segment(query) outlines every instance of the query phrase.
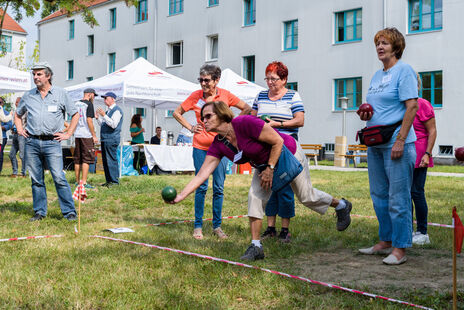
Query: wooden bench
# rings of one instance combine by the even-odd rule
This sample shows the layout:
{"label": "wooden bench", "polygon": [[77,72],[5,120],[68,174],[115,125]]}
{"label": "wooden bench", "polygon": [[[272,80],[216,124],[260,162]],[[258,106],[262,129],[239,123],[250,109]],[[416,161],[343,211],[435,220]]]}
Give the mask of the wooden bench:
{"label": "wooden bench", "polygon": [[365,145],[360,144],[356,145],[348,145],[347,152],[345,155],[346,163],[346,164],[349,168],[350,159],[353,159],[354,166],[355,168],[357,167],[356,158],[367,158],[367,146]]}
{"label": "wooden bench", "polygon": [[301,144],[301,146],[304,151],[309,163],[310,163],[310,160],[313,159],[316,166],[317,164],[318,166],[317,159],[318,155],[319,157],[319,153],[322,148],[322,145],[320,144]]}

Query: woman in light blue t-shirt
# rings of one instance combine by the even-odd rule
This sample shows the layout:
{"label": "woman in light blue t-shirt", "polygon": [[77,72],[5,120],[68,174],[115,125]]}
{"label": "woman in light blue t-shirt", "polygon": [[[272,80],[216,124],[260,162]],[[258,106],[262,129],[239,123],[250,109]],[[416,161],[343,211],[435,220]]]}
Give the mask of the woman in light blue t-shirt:
{"label": "woman in light blue t-shirt", "polygon": [[371,81],[366,98],[367,102],[373,107],[374,112],[360,113],[361,120],[367,121],[367,126],[386,125],[401,123],[396,129],[390,141],[380,145],[368,147],[368,168],[371,199],[379,222],[379,242],[372,247],[358,250],[363,254],[372,254],[389,255],[382,261],[388,265],[396,265],[404,263],[407,259],[405,249],[412,246],[411,189],[416,153],[414,142],[416,138],[412,125],[418,108],[417,100],[418,95],[416,74],[411,67],[400,60],[405,46],[405,40],[402,34],[395,28],[385,28],[377,33],[374,38],[378,59],[383,63],[383,68],[376,72]]}

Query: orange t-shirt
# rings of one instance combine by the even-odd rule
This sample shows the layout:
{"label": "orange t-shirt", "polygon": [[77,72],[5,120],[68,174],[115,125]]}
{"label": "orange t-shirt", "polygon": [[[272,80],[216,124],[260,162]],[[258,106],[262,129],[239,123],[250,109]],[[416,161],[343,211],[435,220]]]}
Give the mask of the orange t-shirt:
{"label": "orange t-shirt", "polygon": [[[203,98],[203,90],[199,89],[201,90],[194,91],[181,105],[184,111],[194,110],[196,118],[198,123],[203,125],[203,122],[201,122],[200,116],[201,109],[205,102]],[[217,133],[209,132],[204,130],[200,133],[195,133],[193,137],[193,147],[203,150],[207,150],[213,141]],[[240,99],[228,91],[217,87],[217,94],[214,98],[214,101],[222,101],[228,105],[229,107],[234,106],[239,103]]]}

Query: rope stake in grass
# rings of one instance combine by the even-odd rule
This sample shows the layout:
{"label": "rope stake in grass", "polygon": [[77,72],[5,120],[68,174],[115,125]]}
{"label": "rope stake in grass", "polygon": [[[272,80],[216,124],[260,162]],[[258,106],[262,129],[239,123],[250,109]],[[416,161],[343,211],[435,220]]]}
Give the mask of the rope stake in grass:
{"label": "rope stake in grass", "polygon": [[15,241],[23,240],[34,239],[51,238],[55,238],[64,237],[61,235],[46,235],[44,236],[35,236],[21,237],[5,239],[0,239],[0,242]]}
{"label": "rope stake in grass", "polygon": [[[453,227],[455,226],[451,225],[436,223],[427,223],[428,226],[433,226],[447,228],[455,228]],[[373,219],[377,219],[377,217],[375,216],[369,216],[361,215],[351,214],[351,217],[366,218]],[[413,222],[417,224],[417,221],[415,221]]]}
{"label": "rope stake in grass", "polygon": [[[174,224],[187,223],[194,222],[194,220],[183,220],[181,221],[177,221],[161,223],[153,224],[147,224],[147,226],[160,226]],[[237,216],[234,216],[222,217],[222,219],[229,219],[242,218],[249,217],[246,215],[241,215]],[[210,218],[206,218],[208,219],[204,219],[201,221],[211,221],[214,219]]]}
{"label": "rope stake in grass", "polygon": [[256,269],[262,271],[306,282],[344,291],[362,295],[367,296],[372,298],[376,298],[409,306],[418,308],[423,309],[432,310],[430,308],[391,298],[356,290],[332,284],[314,280],[281,272],[255,266],[214,257],[181,250],[144,243],[127,240],[108,237],[96,235],[90,237],[132,244],[144,246],[177,253],[201,258],[243,267],[252,269]]}

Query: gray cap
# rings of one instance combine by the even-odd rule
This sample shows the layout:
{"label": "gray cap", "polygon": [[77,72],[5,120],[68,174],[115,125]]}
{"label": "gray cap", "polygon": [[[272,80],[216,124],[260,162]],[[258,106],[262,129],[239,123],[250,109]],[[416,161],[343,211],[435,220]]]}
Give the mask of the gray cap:
{"label": "gray cap", "polygon": [[34,64],[32,68],[32,70],[36,70],[45,69],[47,68],[51,70],[51,67],[48,62],[39,62],[35,64]]}
{"label": "gray cap", "polygon": [[98,95],[94,89],[92,88],[87,88],[83,91],[84,95],[86,93],[92,93],[96,96],[98,96]]}

